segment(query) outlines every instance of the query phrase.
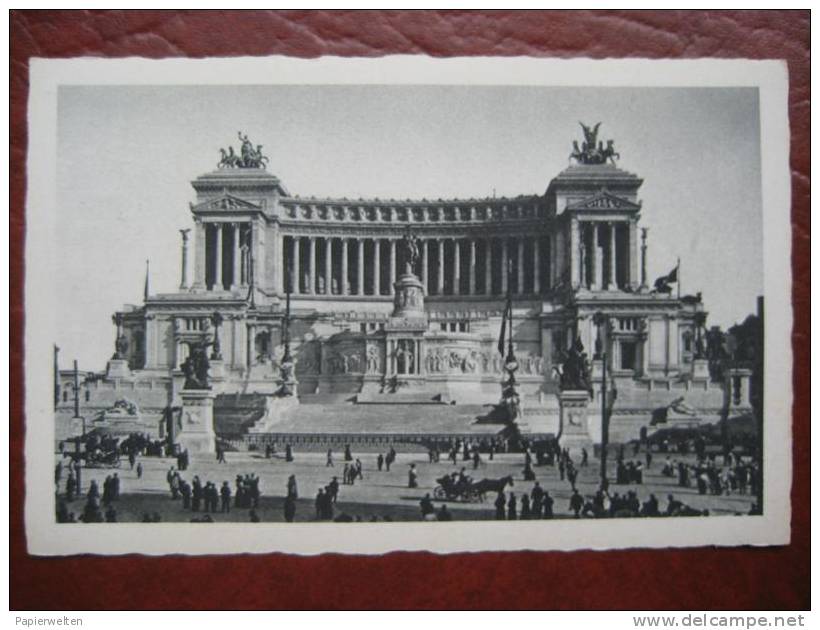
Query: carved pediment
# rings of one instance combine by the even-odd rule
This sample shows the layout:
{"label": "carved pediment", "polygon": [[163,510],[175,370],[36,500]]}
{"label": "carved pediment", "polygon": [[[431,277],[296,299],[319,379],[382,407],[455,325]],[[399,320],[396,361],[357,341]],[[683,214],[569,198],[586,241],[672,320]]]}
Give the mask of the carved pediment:
{"label": "carved pediment", "polygon": [[229,194],[225,194],[220,197],[203,202],[194,206],[192,210],[196,211],[209,210],[213,211],[236,210],[261,210],[261,205],[251,202]]}
{"label": "carved pediment", "polygon": [[633,202],[627,199],[616,196],[606,191],[603,191],[595,195],[567,205],[567,210],[610,210],[614,209],[619,210],[635,211],[640,210],[640,205]]}

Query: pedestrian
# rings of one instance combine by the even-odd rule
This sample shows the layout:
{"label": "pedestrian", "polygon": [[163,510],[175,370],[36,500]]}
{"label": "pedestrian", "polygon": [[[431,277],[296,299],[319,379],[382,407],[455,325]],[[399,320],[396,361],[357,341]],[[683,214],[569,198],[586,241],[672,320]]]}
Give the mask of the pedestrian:
{"label": "pedestrian", "polygon": [[377,458],[377,468],[379,472],[381,472],[384,464],[384,457],[380,452]]}
{"label": "pedestrian", "polygon": [[584,467],[588,466],[588,453],[587,449],[582,447],[581,460],[580,466]]}
{"label": "pedestrian", "polygon": [[332,454],[332,449],[328,449],[327,454],[326,463],[326,467],[334,467],[333,459]]}
{"label": "pedestrian", "polygon": [[337,500],[339,489],[339,485],[337,477],[334,476],[328,486],[328,493],[330,497],[330,501],[334,504],[338,501]]}
{"label": "pedestrian", "polygon": [[506,516],[505,510],[506,504],[505,497],[503,491],[499,491],[499,492],[494,503],[496,510],[496,520],[505,520]]}
{"label": "pedestrian", "polygon": [[545,491],[543,498],[543,519],[553,519],[553,507],[554,501],[552,497],[550,496],[548,491]]}
{"label": "pedestrian", "polygon": [[480,457],[478,449],[473,450],[473,468],[474,470],[478,469],[480,462]]}
{"label": "pedestrian", "polygon": [[293,522],[295,518],[296,512],[296,496],[289,494],[286,498],[284,502],[284,513],[285,521],[289,523]]}
{"label": "pedestrian", "polygon": [[414,488],[418,487],[417,477],[417,473],[416,468],[414,463],[410,465],[408,473],[408,488]]}
{"label": "pedestrian", "polygon": [[69,502],[73,501],[77,488],[75,476],[73,470],[69,469],[69,473],[66,482],[66,498]]}
{"label": "pedestrian", "polygon": [[292,496],[294,499],[298,498],[297,482],[296,481],[295,475],[290,475],[287,482],[287,496],[290,497]]}
{"label": "pedestrian", "polygon": [[115,472],[111,480],[111,484],[110,499],[113,501],[118,501],[120,497],[120,478],[118,477],[118,473]]}
{"label": "pedestrian", "polygon": [[524,492],[521,499],[521,514],[520,516],[521,520],[529,520],[531,517],[530,497]]}
{"label": "pedestrian", "polygon": [[136,466],[136,470],[137,478],[141,479],[143,472],[143,467],[141,462],[138,462]]}
{"label": "pedestrian", "polygon": [[62,467],[63,469],[62,461],[58,461],[55,468],[55,485],[58,489],[62,478]]}
{"label": "pedestrian", "polygon": [[435,513],[435,509],[432,502],[429,492],[420,500],[420,505],[422,520],[430,520],[429,516]]}
{"label": "pedestrian", "polygon": [[507,520],[517,520],[517,502],[515,494],[511,491],[509,494],[509,499],[507,505]]}
{"label": "pedestrian", "polygon": [[531,501],[532,514],[533,518],[537,519],[541,518],[543,503],[544,492],[540,485],[540,483],[536,481],[530,495]]}
{"label": "pedestrian", "polygon": [[437,521],[447,522],[452,520],[452,515],[448,510],[446,504],[442,504],[441,508],[437,514]]}
{"label": "pedestrian", "polygon": [[217,462],[220,463],[226,463],[225,454],[225,450],[219,445],[218,444],[216,448],[217,452]]}
{"label": "pedestrian", "polygon": [[583,507],[584,503],[583,499],[576,489],[572,489],[574,490],[570,499],[569,508],[574,514],[575,519],[580,518],[580,512]]}
{"label": "pedestrian", "polygon": [[191,507],[192,490],[191,485],[186,482],[187,481],[182,481],[180,490],[182,495],[183,503],[183,509],[190,509]]}
{"label": "pedestrian", "polygon": [[230,508],[231,490],[228,481],[224,481],[222,487],[220,491],[221,501],[221,511],[224,513],[230,513]]}
{"label": "pedestrian", "polygon": [[363,480],[363,466],[361,461],[357,458],[355,461],[355,476],[362,480]]}
{"label": "pedestrian", "polygon": [[323,516],[325,510],[324,505],[325,496],[324,489],[320,488],[317,493],[315,500],[315,504],[316,520],[322,520]]}
{"label": "pedestrian", "polygon": [[292,448],[290,444],[286,444],[285,451],[285,456],[286,462],[292,462],[294,461]]}
{"label": "pedestrian", "polygon": [[343,484],[348,485],[350,484],[350,479],[349,481],[350,473],[350,467],[348,463],[345,463],[343,469],[343,475],[342,473],[343,480]]}
{"label": "pedestrian", "polygon": [[198,512],[200,508],[200,503],[203,497],[203,489],[200,481],[198,476],[194,476],[191,489],[191,507],[193,511]]}

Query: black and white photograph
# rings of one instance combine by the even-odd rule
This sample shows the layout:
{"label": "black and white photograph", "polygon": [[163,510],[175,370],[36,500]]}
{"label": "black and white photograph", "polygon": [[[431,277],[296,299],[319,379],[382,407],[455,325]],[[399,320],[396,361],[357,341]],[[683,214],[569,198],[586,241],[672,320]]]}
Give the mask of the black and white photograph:
{"label": "black and white photograph", "polygon": [[607,548],[787,543],[789,518],[791,390],[788,145],[784,71],[775,62],[579,62],[384,58],[379,60],[43,61],[32,66],[30,178],[26,267],[27,533],[31,553],[225,553],[279,550],[293,553]]}

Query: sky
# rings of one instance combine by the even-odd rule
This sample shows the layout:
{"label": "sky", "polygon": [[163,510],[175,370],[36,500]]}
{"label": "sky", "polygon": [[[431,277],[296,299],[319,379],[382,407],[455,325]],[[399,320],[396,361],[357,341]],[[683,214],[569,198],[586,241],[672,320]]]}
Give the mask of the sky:
{"label": "sky", "polygon": [[180,278],[180,228],[193,227],[188,204],[196,199],[189,181],[217,166],[220,147],[238,146],[237,130],[247,134],[270,158],[269,168],[293,195],[357,198],[466,198],[544,193],[550,180],[568,165],[573,140],[583,140],[578,122],[601,123],[600,139],[614,139],[620,167],[643,177],[641,227],[649,227],[648,279],[670,272],[680,257],[681,293],[702,292],[711,325],[730,326],[755,310],[755,298],[763,292],[759,109],[756,88],[630,88],[419,86],[62,86],[58,91],[57,249],[59,265],[54,271],[55,292],[61,306],[58,344],[64,369],[76,357],[83,369],[102,370],[113,351],[112,313],[123,305],[141,303],[146,264],[150,260],[150,292],[176,291]]}

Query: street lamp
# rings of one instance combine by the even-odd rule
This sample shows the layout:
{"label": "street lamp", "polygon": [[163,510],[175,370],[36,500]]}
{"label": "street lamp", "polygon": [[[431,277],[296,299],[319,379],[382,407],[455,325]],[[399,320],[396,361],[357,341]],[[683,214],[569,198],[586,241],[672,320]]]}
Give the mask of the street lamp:
{"label": "street lamp", "polygon": [[81,495],[81,465],[80,442],[85,443],[86,431],[86,421],[84,416],[80,416],[80,403],[79,396],[81,389],[79,378],[78,362],[75,358],[73,362],[73,381],[72,386],[74,401],[74,419],[80,419],[82,423],[82,432],[80,438],[74,437],[76,459],[73,458],[76,478],[76,487],[77,495]]}
{"label": "street lamp", "polygon": [[601,410],[601,442],[600,475],[602,488],[607,486],[607,452],[609,440],[609,419],[607,411],[607,353],[603,345],[601,337],[601,328],[606,325],[608,317],[598,310],[593,317],[593,322],[597,329],[596,333],[595,350],[594,358],[602,362]]}

